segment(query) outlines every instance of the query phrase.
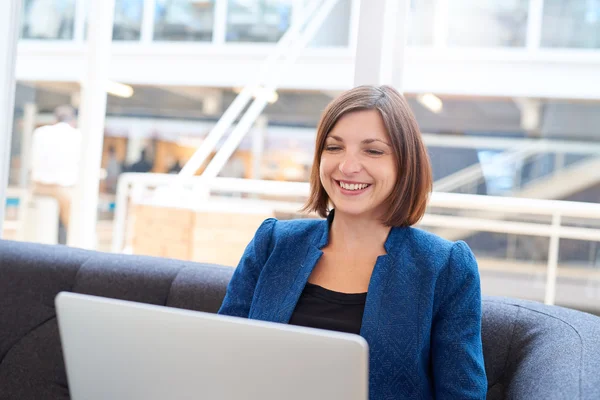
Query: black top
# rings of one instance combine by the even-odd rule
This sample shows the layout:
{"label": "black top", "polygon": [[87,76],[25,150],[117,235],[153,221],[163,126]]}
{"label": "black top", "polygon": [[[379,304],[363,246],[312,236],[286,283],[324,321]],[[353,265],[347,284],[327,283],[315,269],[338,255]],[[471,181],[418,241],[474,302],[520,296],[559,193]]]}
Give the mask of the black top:
{"label": "black top", "polygon": [[302,293],[290,320],[288,324],[358,334],[360,333],[367,293],[360,293],[352,294],[336,292],[311,283],[307,283]]}

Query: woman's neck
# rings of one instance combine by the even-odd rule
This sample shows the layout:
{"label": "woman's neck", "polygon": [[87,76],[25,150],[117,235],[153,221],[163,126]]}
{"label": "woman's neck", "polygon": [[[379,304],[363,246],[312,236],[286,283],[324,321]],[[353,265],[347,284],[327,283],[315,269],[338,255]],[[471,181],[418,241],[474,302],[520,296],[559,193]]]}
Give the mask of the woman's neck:
{"label": "woman's neck", "polygon": [[332,223],[329,234],[329,245],[334,246],[340,246],[349,249],[372,248],[382,248],[389,234],[391,228],[385,225],[376,219],[370,218],[362,218],[343,214],[336,211]]}

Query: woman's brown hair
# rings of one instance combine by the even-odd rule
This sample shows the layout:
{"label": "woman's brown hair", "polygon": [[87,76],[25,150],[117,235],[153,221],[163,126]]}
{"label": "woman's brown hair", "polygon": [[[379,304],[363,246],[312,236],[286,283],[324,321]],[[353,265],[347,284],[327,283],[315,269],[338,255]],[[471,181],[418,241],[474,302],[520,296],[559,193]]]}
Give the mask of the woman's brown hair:
{"label": "woman's brown hair", "polygon": [[388,213],[382,222],[388,226],[410,226],[416,224],[425,213],[429,194],[432,188],[432,178],[430,162],[417,122],[405,98],[396,90],[389,86],[360,86],[343,93],[329,104],[325,110],[318,125],[314,159],[310,179],[310,195],[302,211],[315,212],[325,218],[329,211],[329,198],[320,180],[320,163],[327,136],[341,117],[349,113],[362,110],[379,110],[393,148],[398,173],[395,188],[386,200]]}

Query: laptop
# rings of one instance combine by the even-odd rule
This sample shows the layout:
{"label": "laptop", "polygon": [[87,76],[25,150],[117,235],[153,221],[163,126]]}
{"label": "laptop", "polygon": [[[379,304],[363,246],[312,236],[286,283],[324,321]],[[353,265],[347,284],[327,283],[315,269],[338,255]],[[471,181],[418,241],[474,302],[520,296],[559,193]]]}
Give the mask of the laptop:
{"label": "laptop", "polygon": [[252,320],[72,293],[62,292],[55,299],[60,334],[72,400],[225,399],[268,400],[290,399],[366,400],[368,396],[368,347],[365,340],[357,335]]}

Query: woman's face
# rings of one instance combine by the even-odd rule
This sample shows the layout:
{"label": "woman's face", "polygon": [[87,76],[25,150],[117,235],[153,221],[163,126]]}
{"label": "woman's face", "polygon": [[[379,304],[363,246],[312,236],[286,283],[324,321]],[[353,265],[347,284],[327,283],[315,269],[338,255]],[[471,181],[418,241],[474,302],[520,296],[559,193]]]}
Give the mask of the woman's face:
{"label": "woman's face", "polygon": [[341,213],[362,217],[381,218],[386,212],[384,202],[388,197],[395,186],[397,175],[394,152],[381,116],[377,110],[362,110],[346,114],[339,119],[334,127],[329,133],[321,156],[320,175],[321,182],[336,210],[336,214]]}

